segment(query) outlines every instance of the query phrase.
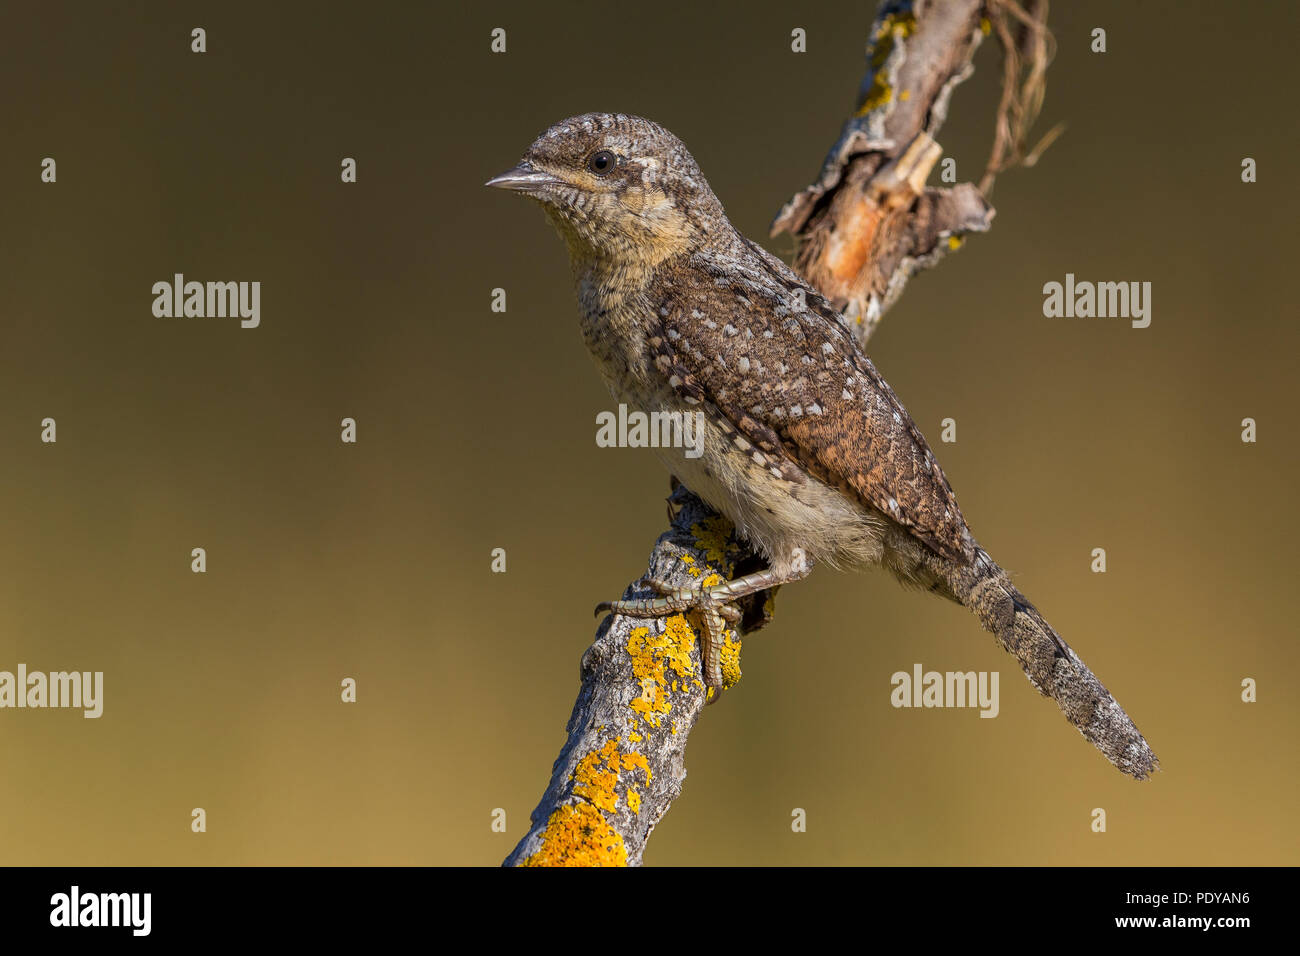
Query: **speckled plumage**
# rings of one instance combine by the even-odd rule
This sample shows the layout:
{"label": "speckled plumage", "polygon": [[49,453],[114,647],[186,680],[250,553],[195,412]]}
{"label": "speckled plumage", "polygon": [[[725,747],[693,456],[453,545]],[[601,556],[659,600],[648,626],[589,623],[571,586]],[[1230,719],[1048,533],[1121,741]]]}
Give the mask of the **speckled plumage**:
{"label": "speckled plumage", "polygon": [[[539,201],[567,244],[575,275],[584,339],[615,399],[645,412],[704,413],[704,454],[694,459],[679,449],[657,450],[671,472],[728,518],[770,564],[770,571],[743,584],[742,591],[796,579],[816,561],[853,569],[882,564],[900,579],[967,605],[1018,659],[1037,688],[1055,698],[1073,722],[1122,770],[1142,778],[1155,766],[1155,757],[1098,681],[1080,683],[1072,653],[973,538],[942,470],[918,427],[826,300],[780,261],[737,232],[685,146],[666,129],[641,118],[597,112],[555,124],[532,144],[519,167],[489,183],[520,191]],[[682,596],[643,604],[661,609]]]}

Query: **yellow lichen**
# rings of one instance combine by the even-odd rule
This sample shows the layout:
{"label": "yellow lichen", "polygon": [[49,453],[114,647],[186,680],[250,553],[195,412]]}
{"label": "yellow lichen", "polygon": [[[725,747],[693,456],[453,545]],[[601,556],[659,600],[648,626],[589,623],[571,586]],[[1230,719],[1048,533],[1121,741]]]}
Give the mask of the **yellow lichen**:
{"label": "yellow lichen", "polygon": [[892,88],[885,78],[883,71],[877,71],[873,77],[873,83],[856,114],[861,117],[892,101]]}
{"label": "yellow lichen", "polygon": [[[704,689],[704,684],[695,677],[697,667],[690,657],[702,630],[692,626],[700,623],[693,611],[690,622],[682,612],[663,618],[663,633],[655,635],[649,627],[632,628],[625,647],[632,660],[633,675],[640,684],[642,690],[628,705],[634,716],[628,723],[634,729],[662,726],[663,716],[672,710],[671,694],[684,693],[690,685]],[[687,554],[681,556],[682,565],[691,576],[698,579],[701,589],[723,585],[734,565],[733,527],[725,517],[715,515],[691,525],[692,540],[703,557]],[[739,659],[740,641],[734,629],[725,633],[720,662],[725,686],[732,686],[740,677]]]}
{"label": "yellow lichen", "polygon": [[681,614],[675,614],[665,620],[664,633],[653,636],[648,627],[633,628],[629,636],[627,650],[632,659],[633,675],[640,681],[642,693],[630,702],[629,707],[650,726],[660,726],[661,715],[670,712],[672,707],[668,692],[670,671],[678,678],[685,678],[693,674],[696,667],[689,656],[696,636]]}
{"label": "yellow lichen", "polygon": [[872,80],[871,85],[863,96],[862,101],[855,115],[861,117],[890,102],[894,94],[884,68],[898,41],[911,35],[915,28],[915,17],[912,13],[891,14],[884,17],[873,39],[869,57]]}
{"label": "yellow lichen", "polygon": [[645,785],[651,782],[652,772],[646,756],[635,752],[620,753],[618,740],[606,740],[600,749],[588,754],[579,761],[570,777],[575,781],[574,794],[581,802],[564,805],[552,813],[541,836],[542,848],[524,863],[530,866],[581,866],[626,865],[626,850],[621,835],[609,823],[602,811],[614,813],[618,810],[620,780],[626,793],[627,808],[637,814],[644,799],[631,775],[624,779],[622,771],[642,771]]}
{"label": "yellow lichen", "polygon": [[702,568],[700,568],[692,555],[684,553],[681,557],[681,561],[688,574],[695,578],[699,578],[704,573]]}
{"label": "yellow lichen", "polygon": [[690,655],[696,641],[696,633],[683,614],[679,613],[666,618],[664,624],[664,637],[671,648],[671,653],[666,653],[664,660],[678,678],[684,679],[693,675],[696,669]]}
{"label": "yellow lichen", "polygon": [[716,515],[690,526],[691,533],[698,548],[704,552],[705,558],[711,565],[727,568],[728,564],[728,548],[732,531],[732,527],[725,517]]}
{"label": "yellow lichen", "polygon": [[[616,787],[618,781],[619,758],[616,740],[611,739],[598,751],[592,752],[580,760],[572,776],[575,781],[574,793],[588,800],[598,808],[612,812],[618,811],[618,795]],[[608,770],[601,769],[603,764]]]}
{"label": "yellow lichen", "polygon": [[622,755],[622,765],[623,769],[628,770],[639,769],[643,771],[645,775],[645,782],[648,786],[652,778],[652,772],[647,759],[643,754],[635,752],[630,752]]}
{"label": "yellow lichen", "polygon": [[740,658],[741,642],[738,637],[733,638],[734,631],[724,631],[723,643],[719,655],[719,664],[724,688],[730,688],[739,682],[741,677]]}
{"label": "yellow lichen", "polygon": [[562,805],[552,813],[542,833],[540,849],[525,860],[523,866],[561,866],[586,867],[627,865],[627,851],[621,834],[612,827],[598,808],[587,802]]}
{"label": "yellow lichen", "polygon": [[[644,772],[644,784],[648,786],[652,778],[652,772],[648,762],[644,755],[636,752],[630,752],[622,755],[622,765],[624,770],[633,770],[638,769]],[[629,778],[626,782],[628,808],[635,814],[639,814],[642,798],[640,793],[634,781]]]}

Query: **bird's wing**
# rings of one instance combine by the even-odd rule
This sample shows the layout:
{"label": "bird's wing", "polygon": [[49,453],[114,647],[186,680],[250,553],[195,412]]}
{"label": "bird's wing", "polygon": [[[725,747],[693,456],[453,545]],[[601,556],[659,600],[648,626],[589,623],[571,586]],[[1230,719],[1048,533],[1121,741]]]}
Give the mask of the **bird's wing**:
{"label": "bird's wing", "polygon": [[971,537],[947,479],[912,418],[843,325],[829,303],[771,255],[749,243],[750,254],[741,253],[741,267],[698,257],[664,270],[652,290],[659,328],[652,341],[658,369],[686,401],[711,403],[752,443],[778,465],[797,466],[887,515],[939,554],[967,564],[973,557]]}

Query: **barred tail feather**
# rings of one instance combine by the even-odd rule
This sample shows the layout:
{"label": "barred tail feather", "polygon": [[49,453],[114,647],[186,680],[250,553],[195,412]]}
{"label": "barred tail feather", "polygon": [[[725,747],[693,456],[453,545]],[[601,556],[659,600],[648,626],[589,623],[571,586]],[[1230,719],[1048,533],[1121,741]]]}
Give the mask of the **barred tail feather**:
{"label": "barred tail feather", "polygon": [[982,549],[976,548],[974,563],[962,566],[948,564],[944,578],[959,602],[973,611],[981,622],[1020,663],[1031,683],[1044,695],[1054,699],[1068,720],[1120,771],[1139,780],[1147,779],[1159,767],[1157,758],[1139,730],[1101,682],[1055,632],[1036,609],[1011,582],[1008,576]]}

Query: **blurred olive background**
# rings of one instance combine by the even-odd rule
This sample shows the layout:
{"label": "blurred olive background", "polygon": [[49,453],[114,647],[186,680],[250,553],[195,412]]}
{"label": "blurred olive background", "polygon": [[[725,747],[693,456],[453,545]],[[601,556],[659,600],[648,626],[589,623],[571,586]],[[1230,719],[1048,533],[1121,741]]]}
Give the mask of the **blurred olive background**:
{"label": "blurred olive background", "polygon": [[[589,109],[641,113],[664,123],[688,143],[739,229],[788,259],[792,240],[765,236],[779,205],[813,178],[853,103],[874,3],[614,6],[517,2],[464,13],[429,4],[22,4],[5,12],[0,60],[0,249],[0,669],[105,671],[105,716],[87,721],[76,711],[0,710],[0,862],[19,864],[498,864],[523,833],[562,742],[596,602],[620,595],[663,527],[668,478],[648,451],[596,448],[594,414],[611,406],[580,341],[565,251],[533,204],[483,187],[552,122]],[[899,588],[886,576],[821,572],[781,593],[776,623],[745,643],[743,682],[693,732],[685,791],[655,832],[645,859],[652,864],[1277,864],[1297,862],[1296,405],[1294,40],[1298,14],[1277,3],[1116,3],[1058,4],[1051,17],[1059,43],[1040,129],[1069,124],[1038,165],[998,179],[994,229],[912,284],[870,344],[873,358],[934,444],[976,534],[1125,705],[1160,757],[1164,772],[1139,785],[1115,772],[1029,684],[967,611]],[[999,670],[1002,714],[891,708],[889,675],[919,662],[931,670]],[[155,319],[151,286],[178,272],[193,280],[261,280],[262,327],[244,331],[234,319]],[[979,179],[990,143],[1001,61],[987,42],[939,137],[962,179]],[[1043,317],[1041,287],[1070,273],[1091,281],[1151,281],[1153,323]],[[340,183],[341,158],[357,158],[359,183]],[[339,442],[342,417],[358,420],[358,444]],[[508,53],[489,53],[491,28],[507,29]],[[339,682],[357,679],[359,703],[341,704]],[[190,833],[191,808],[207,809],[208,833]],[[1259,703],[1240,702],[1242,678],[1259,681]],[[1240,442],[1242,418],[1258,420],[1258,444]],[[789,52],[793,27],[807,29],[808,53]],[[1108,30],[1108,53],[1088,51],[1095,26]],[[39,442],[44,417],[57,419],[58,444]],[[1240,182],[1245,156],[1259,161],[1259,183]],[[957,420],[957,443],[938,442],[942,418]],[[207,54],[189,52],[194,26],[207,29]],[[190,572],[193,547],[207,548],[208,573]],[[45,156],[57,159],[57,185],[38,179]],[[1108,833],[1090,832],[1092,808],[1108,811]],[[808,833],[790,832],[793,807],[808,811]],[[507,549],[508,573],[489,572],[495,547]],[[1107,549],[1109,572],[1090,573],[1095,547]],[[507,289],[508,312],[489,310],[495,287]],[[509,815],[506,835],[489,830],[496,807]]]}

